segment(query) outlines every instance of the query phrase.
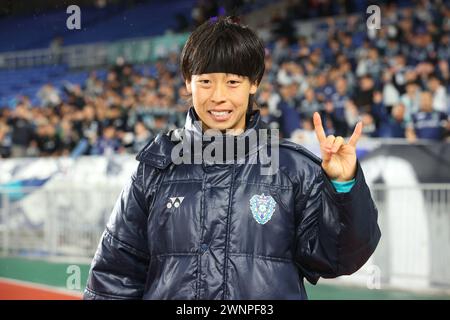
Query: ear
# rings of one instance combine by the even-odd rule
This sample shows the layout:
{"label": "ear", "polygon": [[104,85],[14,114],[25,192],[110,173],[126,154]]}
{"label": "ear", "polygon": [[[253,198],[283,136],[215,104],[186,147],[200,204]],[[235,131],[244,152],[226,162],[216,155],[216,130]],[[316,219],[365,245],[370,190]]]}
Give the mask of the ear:
{"label": "ear", "polygon": [[258,86],[259,85],[255,82],[256,83],[252,83],[250,87],[250,94],[255,94],[257,90]]}
{"label": "ear", "polygon": [[187,91],[189,94],[192,94],[191,85],[191,81],[187,80],[186,79],[185,83]]}

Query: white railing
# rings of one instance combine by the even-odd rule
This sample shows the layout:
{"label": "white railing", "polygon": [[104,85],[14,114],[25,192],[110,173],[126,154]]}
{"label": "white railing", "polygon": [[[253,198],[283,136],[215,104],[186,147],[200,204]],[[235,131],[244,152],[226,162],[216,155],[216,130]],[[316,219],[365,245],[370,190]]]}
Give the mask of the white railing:
{"label": "white railing", "polygon": [[377,249],[371,262],[380,269],[381,282],[395,286],[425,288],[432,286],[444,287],[450,289],[450,228],[450,184],[421,184],[417,186],[387,186],[376,185],[372,187],[372,195],[379,211],[379,222],[383,236]]}
{"label": "white railing", "polygon": [[36,49],[10,52],[0,53],[0,69],[5,68],[14,69],[50,65],[54,65],[63,63],[67,64],[70,68],[87,67],[93,67],[105,65],[108,63],[107,58],[107,44],[103,43],[92,43],[94,44],[75,45],[62,47],[60,53],[56,53],[49,48]]}
{"label": "white railing", "polygon": [[2,235],[0,239],[0,251],[6,255],[38,255],[48,257],[64,256],[71,257],[92,257],[95,252],[99,240],[116,200],[121,190],[121,186],[103,186],[93,189],[89,188],[73,188],[69,187],[65,189],[57,188],[22,188],[0,189],[0,231]]}

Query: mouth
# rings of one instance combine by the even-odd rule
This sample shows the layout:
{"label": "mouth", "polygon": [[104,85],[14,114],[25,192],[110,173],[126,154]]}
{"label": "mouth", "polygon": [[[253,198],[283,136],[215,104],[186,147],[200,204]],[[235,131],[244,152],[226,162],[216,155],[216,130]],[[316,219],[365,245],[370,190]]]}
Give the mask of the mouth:
{"label": "mouth", "polygon": [[228,110],[224,110],[220,111],[210,110],[208,113],[214,121],[222,122],[230,119],[233,112],[234,111]]}

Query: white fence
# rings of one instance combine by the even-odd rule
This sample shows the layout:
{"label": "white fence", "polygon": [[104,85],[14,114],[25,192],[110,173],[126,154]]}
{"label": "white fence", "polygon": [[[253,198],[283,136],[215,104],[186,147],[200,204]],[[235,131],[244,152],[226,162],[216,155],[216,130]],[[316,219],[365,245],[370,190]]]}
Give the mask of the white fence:
{"label": "white fence", "polygon": [[[364,267],[354,275],[345,278],[353,283],[366,284],[369,278],[374,276],[374,266],[379,283],[405,288],[433,288],[450,289],[450,184],[423,184],[413,187],[373,185],[371,190],[379,212],[379,222],[382,233],[382,238],[375,253]],[[60,256],[84,258],[89,258],[93,256],[102,232],[120,191],[122,186],[99,185],[95,188],[85,188],[40,188],[35,190],[19,189],[0,189],[0,247],[3,253],[9,255],[23,254],[50,257]],[[45,218],[38,223],[24,213],[31,210],[45,211]]]}
{"label": "white fence", "polygon": [[[87,188],[47,188],[28,188],[0,189],[0,248],[4,255],[21,255],[51,257],[62,256],[83,258],[93,256],[104,228],[121,189],[121,186],[113,186],[99,185],[97,189]],[[44,212],[43,219],[36,221],[28,213],[34,208],[40,212]]]}
{"label": "white fence", "polygon": [[379,224],[382,231],[382,238],[378,247],[371,260],[371,264],[379,268],[381,282],[396,287],[402,287],[422,289],[432,287],[450,289],[450,184],[422,184],[414,187],[398,186],[372,186],[372,194],[379,212]]}
{"label": "white fence", "polygon": [[103,43],[92,43],[94,44],[76,45],[62,47],[61,52],[55,53],[51,48],[46,48],[18,51],[0,53],[0,68],[6,68],[15,69],[57,64],[66,63],[70,68],[87,67],[93,67],[107,65],[108,61],[107,44]]}

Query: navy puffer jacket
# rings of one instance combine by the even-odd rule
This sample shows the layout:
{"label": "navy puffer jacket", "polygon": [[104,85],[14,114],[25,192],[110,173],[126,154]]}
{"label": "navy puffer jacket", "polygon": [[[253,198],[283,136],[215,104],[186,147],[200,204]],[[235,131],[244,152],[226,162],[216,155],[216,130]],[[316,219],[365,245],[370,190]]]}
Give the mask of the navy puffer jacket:
{"label": "navy puffer jacket", "polygon": [[[84,298],[89,299],[307,299],[303,282],[305,278],[315,285],[320,277],[329,278],[350,274],[361,268],[374,251],[381,235],[377,222],[377,211],[358,161],[355,186],[347,193],[338,193],[322,169],[320,159],[299,145],[283,140],[279,144],[279,169],[274,175],[261,175],[260,164],[248,163],[262,143],[248,148],[243,156],[246,161],[218,164],[203,161],[198,164],[175,164],[171,154],[181,130],[175,130],[165,134],[160,134],[137,155],[138,166],[117,201],[92,263]],[[184,131],[201,136],[201,128],[194,123],[197,117],[192,106],[187,115]],[[258,112],[254,112],[242,137],[251,129],[265,128]]]}

